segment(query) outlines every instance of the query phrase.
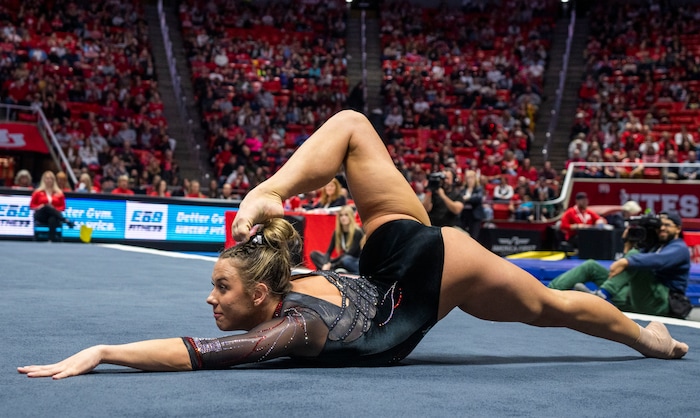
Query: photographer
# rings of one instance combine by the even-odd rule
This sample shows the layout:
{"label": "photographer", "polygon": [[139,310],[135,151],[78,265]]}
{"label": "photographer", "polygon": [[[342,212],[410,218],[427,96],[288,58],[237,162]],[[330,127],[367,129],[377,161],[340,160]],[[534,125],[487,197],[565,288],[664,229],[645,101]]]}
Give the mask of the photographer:
{"label": "photographer", "polygon": [[[589,260],[556,278],[549,284],[550,288],[563,290],[572,289],[587,291],[608,300],[621,310],[646,314],[685,318],[692,308],[685,295],[689,277],[690,263],[689,249],[682,238],[680,215],[673,213],[663,213],[656,217],[645,217],[632,221],[623,234],[626,255],[610,265],[609,270],[593,260]],[[583,284],[591,281],[600,288],[592,292]]]}
{"label": "photographer", "polygon": [[437,226],[455,226],[459,225],[460,221],[459,217],[464,205],[461,199],[461,190],[455,186],[456,173],[450,168],[445,168],[442,172],[430,173],[428,180],[428,186],[424,197],[422,201],[423,205],[428,213],[432,225]]}

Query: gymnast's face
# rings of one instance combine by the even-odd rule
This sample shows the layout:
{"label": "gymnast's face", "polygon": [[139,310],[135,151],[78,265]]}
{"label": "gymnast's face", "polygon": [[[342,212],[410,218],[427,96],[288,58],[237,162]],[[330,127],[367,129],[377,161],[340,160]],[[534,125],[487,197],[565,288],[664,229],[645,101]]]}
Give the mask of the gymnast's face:
{"label": "gymnast's face", "polygon": [[255,319],[258,315],[253,295],[246,290],[237,270],[230,259],[220,259],[215,264],[212,275],[213,289],[207,299],[207,303],[212,306],[217,327],[223,331],[240,330],[248,330],[259,324]]}

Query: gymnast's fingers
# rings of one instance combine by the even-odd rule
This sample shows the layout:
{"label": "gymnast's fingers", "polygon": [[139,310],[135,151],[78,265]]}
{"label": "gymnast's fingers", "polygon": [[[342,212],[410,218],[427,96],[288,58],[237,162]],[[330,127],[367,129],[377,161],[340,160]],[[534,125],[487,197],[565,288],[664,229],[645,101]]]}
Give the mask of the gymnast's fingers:
{"label": "gymnast's fingers", "polygon": [[49,377],[53,376],[60,371],[59,364],[52,364],[48,365],[34,365],[19,367],[17,369],[19,373],[24,374],[31,378],[40,377]]}
{"label": "gymnast's fingers", "polygon": [[247,240],[250,235],[250,231],[253,225],[251,220],[242,216],[241,217],[237,216],[234,220],[231,227],[231,232],[232,236],[236,242],[243,242]]}

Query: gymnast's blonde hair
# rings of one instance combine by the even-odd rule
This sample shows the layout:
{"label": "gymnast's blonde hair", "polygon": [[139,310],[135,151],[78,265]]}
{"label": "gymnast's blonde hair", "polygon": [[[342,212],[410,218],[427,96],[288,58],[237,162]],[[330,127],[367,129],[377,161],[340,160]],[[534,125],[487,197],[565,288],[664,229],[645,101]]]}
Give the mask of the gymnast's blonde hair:
{"label": "gymnast's blonde hair", "polygon": [[240,243],[223,251],[218,259],[229,259],[233,266],[237,269],[245,289],[251,293],[256,283],[265,283],[273,294],[284,295],[291,291],[291,270],[295,265],[293,259],[300,251],[302,247],[301,238],[290,222],[280,218],[273,218],[257,226],[255,233],[248,241]]}

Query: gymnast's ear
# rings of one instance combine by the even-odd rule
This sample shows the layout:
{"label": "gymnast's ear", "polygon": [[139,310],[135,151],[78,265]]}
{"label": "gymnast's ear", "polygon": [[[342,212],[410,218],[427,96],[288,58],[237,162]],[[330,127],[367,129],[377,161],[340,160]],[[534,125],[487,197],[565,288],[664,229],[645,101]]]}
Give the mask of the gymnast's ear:
{"label": "gymnast's ear", "polygon": [[256,307],[262,304],[270,293],[269,287],[264,283],[257,283],[254,287],[252,292],[253,302]]}

